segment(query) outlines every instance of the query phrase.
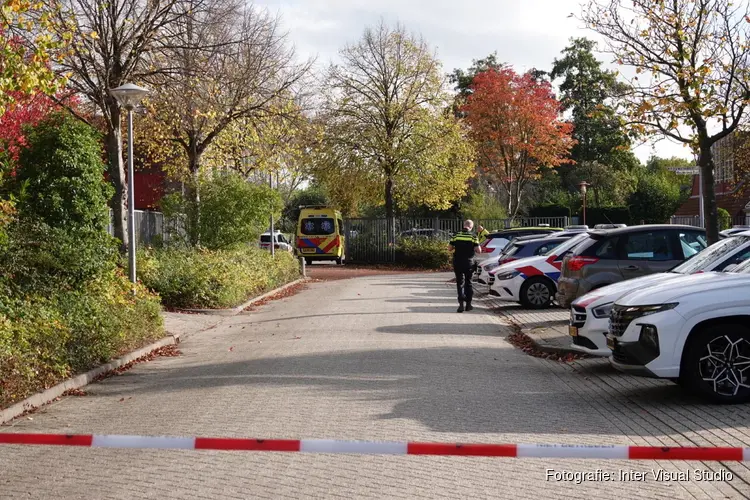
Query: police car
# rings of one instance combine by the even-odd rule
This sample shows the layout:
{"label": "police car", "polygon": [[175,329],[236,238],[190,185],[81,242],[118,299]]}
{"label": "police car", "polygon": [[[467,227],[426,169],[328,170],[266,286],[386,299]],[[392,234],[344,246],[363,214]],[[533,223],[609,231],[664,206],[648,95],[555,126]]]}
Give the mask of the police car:
{"label": "police car", "polygon": [[502,300],[517,302],[528,308],[539,309],[550,307],[557,288],[557,281],[560,277],[563,258],[579,244],[587,238],[587,233],[581,233],[561,244],[544,255],[520,259],[503,265],[492,271],[489,276],[490,294]]}

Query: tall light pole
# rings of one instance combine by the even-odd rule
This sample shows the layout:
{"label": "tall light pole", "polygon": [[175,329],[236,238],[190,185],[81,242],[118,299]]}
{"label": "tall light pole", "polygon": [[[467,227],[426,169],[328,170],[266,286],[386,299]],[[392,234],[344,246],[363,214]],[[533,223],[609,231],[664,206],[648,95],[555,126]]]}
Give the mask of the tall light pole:
{"label": "tall light pole", "polygon": [[587,191],[587,187],[591,186],[592,185],[586,182],[585,180],[578,184],[583,198],[583,224],[586,225],[586,205]]}
{"label": "tall light pole", "polygon": [[134,197],[134,178],[133,155],[133,127],[132,112],[135,107],[150,90],[129,83],[108,91],[128,113],[128,147],[127,151],[128,157],[128,223],[129,245],[128,251],[129,263],[129,278],[132,283],[136,283],[136,250],[135,229],[134,208],[135,204]]}

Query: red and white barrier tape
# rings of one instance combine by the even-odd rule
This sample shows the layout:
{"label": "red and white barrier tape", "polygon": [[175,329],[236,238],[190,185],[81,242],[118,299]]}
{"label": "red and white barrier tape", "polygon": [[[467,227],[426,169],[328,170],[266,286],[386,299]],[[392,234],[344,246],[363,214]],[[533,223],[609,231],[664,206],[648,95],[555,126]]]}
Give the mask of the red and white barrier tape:
{"label": "red and white barrier tape", "polygon": [[55,445],[112,448],[134,448],[245,451],[371,454],[468,456],[530,458],[619,459],[644,460],[746,461],[750,461],[750,448],[734,447],[652,447],[617,445],[514,444],[473,444],[451,443],[383,442],[303,439],[304,440],[274,440],[239,438],[170,437],[120,435],[80,435],[0,433],[0,444],[23,445]]}

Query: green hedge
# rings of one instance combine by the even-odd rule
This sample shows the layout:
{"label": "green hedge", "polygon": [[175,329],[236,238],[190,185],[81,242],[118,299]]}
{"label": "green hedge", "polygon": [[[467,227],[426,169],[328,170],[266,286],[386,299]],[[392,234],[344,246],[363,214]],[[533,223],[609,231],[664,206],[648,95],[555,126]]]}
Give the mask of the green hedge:
{"label": "green hedge", "polygon": [[79,289],[61,290],[51,295],[18,295],[10,282],[0,283],[0,408],[5,407],[34,393],[47,388],[65,378],[87,370],[164,336],[159,298],[141,286],[134,297],[130,283],[120,270],[114,270],[103,274]]}
{"label": "green hedge", "polygon": [[571,217],[571,212],[569,207],[561,205],[539,205],[541,206],[533,207],[529,212],[529,217],[537,217],[541,218],[546,217]]}
{"label": "green hedge", "polygon": [[290,254],[283,252],[277,253],[274,260],[268,252],[255,247],[247,247],[242,249],[213,251],[204,249],[184,248],[146,249],[140,251],[138,257],[139,276],[143,284],[160,295],[165,306],[172,308],[225,308],[234,307],[259,294],[299,278],[299,262]]}
{"label": "green hedge", "polygon": [[396,244],[396,262],[407,267],[411,267],[429,269],[446,269],[450,268],[451,256],[448,245],[445,241],[428,238],[403,238]]}
{"label": "green hedge", "polygon": [[617,224],[621,223],[631,225],[639,223],[631,220],[630,208],[626,206],[615,206],[613,207],[587,207],[586,214],[586,223],[589,227],[593,227],[598,224],[608,224],[610,223]]}

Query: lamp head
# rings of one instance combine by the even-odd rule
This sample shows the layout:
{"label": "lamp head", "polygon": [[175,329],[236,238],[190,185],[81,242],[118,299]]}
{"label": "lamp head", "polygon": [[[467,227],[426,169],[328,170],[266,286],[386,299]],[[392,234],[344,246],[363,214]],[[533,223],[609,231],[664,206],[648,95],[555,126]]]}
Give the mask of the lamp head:
{"label": "lamp head", "polygon": [[149,93],[149,90],[134,84],[129,83],[109,90],[110,94],[115,98],[122,107],[131,110],[140,102],[145,95]]}

